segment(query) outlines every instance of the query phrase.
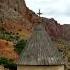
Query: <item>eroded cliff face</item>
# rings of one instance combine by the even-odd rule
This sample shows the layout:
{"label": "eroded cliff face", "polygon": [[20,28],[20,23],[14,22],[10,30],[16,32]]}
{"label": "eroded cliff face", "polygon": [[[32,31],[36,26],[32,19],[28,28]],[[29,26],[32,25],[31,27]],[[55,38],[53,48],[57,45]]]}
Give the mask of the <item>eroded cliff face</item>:
{"label": "eroded cliff face", "polygon": [[19,58],[19,56],[14,50],[14,48],[13,43],[5,40],[0,39],[0,57],[6,57],[4,58],[15,60]]}
{"label": "eroded cliff face", "polygon": [[63,38],[68,41],[70,41],[70,24],[64,24],[63,27]]}
{"label": "eroded cliff face", "polygon": [[[23,34],[20,34],[23,33],[25,31],[24,36],[26,35],[27,37],[28,33],[30,34],[31,29],[30,29],[31,28],[31,24],[30,21],[27,19],[27,17],[26,17],[27,15],[26,15],[28,11],[27,11],[27,8],[24,0],[0,0],[0,22],[1,22],[2,27],[7,31],[14,34],[18,34],[23,36]],[[20,29],[21,31],[19,31]],[[25,30],[26,30],[26,31]]]}
{"label": "eroded cliff face", "polygon": [[[18,35],[23,36],[30,37],[28,36],[27,35],[31,34],[32,30],[36,23],[37,25],[38,23],[40,18],[31,10],[26,6],[25,1],[26,0],[0,0],[0,20],[2,24],[2,25],[6,30],[6,31],[10,32],[14,34],[20,34]],[[62,30],[62,26],[58,24],[55,20],[44,18],[43,17],[44,21],[40,20],[42,23],[46,23],[45,28],[46,26],[46,29],[50,36],[54,37],[58,37],[57,38],[62,35],[62,31],[61,33]],[[22,31],[19,31],[20,30]],[[25,34],[22,34],[23,33]]]}
{"label": "eroded cliff face", "polygon": [[43,21],[44,25],[45,23],[45,28],[48,33],[52,39],[58,39],[63,37],[63,25],[59,25],[61,24],[59,23],[53,18],[43,18],[44,23]]}

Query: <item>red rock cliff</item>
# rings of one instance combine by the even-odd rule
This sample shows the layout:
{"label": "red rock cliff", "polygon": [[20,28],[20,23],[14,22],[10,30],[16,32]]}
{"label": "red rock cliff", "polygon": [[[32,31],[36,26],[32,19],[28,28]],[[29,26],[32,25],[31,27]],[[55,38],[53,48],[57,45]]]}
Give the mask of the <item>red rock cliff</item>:
{"label": "red rock cliff", "polygon": [[[0,10],[1,14],[0,12],[1,17],[0,18],[1,18],[1,22],[4,23],[3,26],[4,28],[5,26],[5,29],[9,32],[13,32],[11,33],[17,34],[17,32],[20,36],[21,34],[21,32],[19,32],[19,29],[23,30],[22,31],[23,33],[25,29],[26,31],[26,35],[29,35],[29,32],[30,34],[35,24],[37,24],[39,21],[39,19],[37,15],[31,10],[26,6],[25,1],[26,0],[0,0],[0,6],[1,12]],[[43,22],[41,19],[40,21],[45,24],[47,25],[45,25],[47,32],[48,32],[50,36],[58,38],[58,37],[62,36],[63,31],[62,33],[63,29],[62,31],[63,27],[59,24],[53,19],[43,18]]]}

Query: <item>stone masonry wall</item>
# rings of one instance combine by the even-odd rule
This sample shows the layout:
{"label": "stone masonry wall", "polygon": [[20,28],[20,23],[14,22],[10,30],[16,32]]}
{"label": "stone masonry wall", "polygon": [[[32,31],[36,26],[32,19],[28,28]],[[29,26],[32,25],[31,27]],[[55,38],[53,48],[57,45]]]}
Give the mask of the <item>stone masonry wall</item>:
{"label": "stone masonry wall", "polygon": [[18,65],[17,70],[64,70],[64,66],[63,65],[61,66],[19,66]]}

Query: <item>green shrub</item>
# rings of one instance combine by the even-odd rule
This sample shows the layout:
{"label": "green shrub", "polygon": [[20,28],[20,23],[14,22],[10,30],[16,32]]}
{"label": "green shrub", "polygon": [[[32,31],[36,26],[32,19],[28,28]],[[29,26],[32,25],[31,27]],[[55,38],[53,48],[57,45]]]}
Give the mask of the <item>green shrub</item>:
{"label": "green shrub", "polygon": [[8,65],[13,64],[13,60],[8,59],[3,57],[0,57],[0,65],[3,64],[4,65]]}
{"label": "green shrub", "polygon": [[16,50],[18,54],[20,54],[22,50],[23,50],[26,45],[26,41],[25,40],[22,40],[18,41],[15,47],[15,51]]}
{"label": "green shrub", "polygon": [[13,62],[13,60],[2,57],[0,57],[0,65],[4,65],[5,68],[8,68],[12,70],[16,70],[17,65]]}

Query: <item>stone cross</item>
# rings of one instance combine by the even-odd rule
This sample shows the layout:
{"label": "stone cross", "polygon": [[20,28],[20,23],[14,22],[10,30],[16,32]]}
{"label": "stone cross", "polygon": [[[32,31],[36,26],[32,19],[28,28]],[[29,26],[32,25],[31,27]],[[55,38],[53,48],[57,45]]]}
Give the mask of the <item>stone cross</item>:
{"label": "stone cross", "polygon": [[39,19],[38,23],[41,23],[42,19],[41,20],[40,15],[43,13],[40,12],[40,8],[38,13],[37,13],[40,19]]}
{"label": "stone cross", "polygon": [[42,13],[40,12],[40,8],[38,13],[37,13],[39,16],[39,18]]}

